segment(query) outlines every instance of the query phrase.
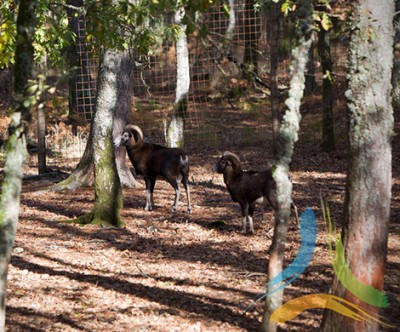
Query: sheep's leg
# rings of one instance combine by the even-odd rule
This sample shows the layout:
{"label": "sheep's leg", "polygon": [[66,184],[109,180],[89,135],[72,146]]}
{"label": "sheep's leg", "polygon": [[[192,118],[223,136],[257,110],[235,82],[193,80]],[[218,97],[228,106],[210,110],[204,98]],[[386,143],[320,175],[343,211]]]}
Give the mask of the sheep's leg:
{"label": "sheep's leg", "polygon": [[253,215],[255,208],[255,204],[250,204],[249,207],[248,212],[248,216],[250,232],[253,233],[254,233],[253,216]]}
{"label": "sheep's leg", "polygon": [[172,207],[172,212],[176,212],[179,200],[180,194],[179,183],[176,179],[170,180],[172,179],[168,179],[168,181],[174,189],[175,190],[175,194],[174,203]]}
{"label": "sheep's leg", "polygon": [[151,181],[150,192],[150,202],[153,209],[155,207],[154,200],[154,195],[153,197],[155,185],[156,181],[156,179],[152,179]]}
{"label": "sheep's leg", "polygon": [[175,187],[175,197],[174,204],[172,210],[172,212],[176,212],[179,200],[180,194],[180,190],[178,186],[177,187],[176,189]]}
{"label": "sheep's leg", "polygon": [[190,190],[186,177],[185,179],[184,177],[182,182],[186,192],[187,200],[187,205],[188,213],[191,213],[191,207],[190,194]]}
{"label": "sheep's leg", "polygon": [[146,202],[145,211],[149,211],[149,210],[151,211],[152,210],[151,199],[150,189],[148,188],[146,188]]}
{"label": "sheep's leg", "polygon": [[248,214],[249,209],[249,205],[246,203],[242,203],[244,204],[241,204],[242,214],[242,218],[243,232],[245,235],[246,231],[246,226]]}
{"label": "sheep's leg", "polygon": [[155,181],[151,179],[145,179],[146,185],[146,202],[145,211],[152,211],[153,209],[154,202],[153,201],[153,193],[154,189]]}
{"label": "sheep's leg", "polygon": [[242,233],[245,234],[246,234],[246,225],[247,219],[246,221],[247,217],[246,216],[242,216],[242,221],[243,229]]}

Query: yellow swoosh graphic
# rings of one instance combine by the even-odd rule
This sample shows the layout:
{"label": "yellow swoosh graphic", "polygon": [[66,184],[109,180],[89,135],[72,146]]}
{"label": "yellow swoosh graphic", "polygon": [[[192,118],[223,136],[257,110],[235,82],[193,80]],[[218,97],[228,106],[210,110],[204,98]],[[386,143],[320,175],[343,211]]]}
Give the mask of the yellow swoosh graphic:
{"label": "yellow swoosh graphic", "polygon": [[283,323],[292,319],[305,310],[319,308],[324,308],[332,310],[342,315],[359,321],[362,320],[368,322],[374,321],[386,326],[391,326],[384,323],[356,305],[344,299],[333,295],[317,293],[318,294],[311,294],[302,296],[289,301],[281,306],[273,312],[270,318],[270,322]]}

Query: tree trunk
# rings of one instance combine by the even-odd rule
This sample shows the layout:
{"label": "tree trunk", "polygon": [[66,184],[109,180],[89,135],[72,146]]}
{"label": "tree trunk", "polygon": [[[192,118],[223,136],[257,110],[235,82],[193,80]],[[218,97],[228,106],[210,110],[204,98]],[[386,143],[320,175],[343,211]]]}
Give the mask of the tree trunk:
{"label": "tree trunk", "polygon": [[0,206],[0,331],[5,331],[5,304],[7,275],[11,252],[15,237],[17,224],[19,217],[20,195],[22,187],[23,165],[27,152],[25,135],[26,127],[31,118],[32,110],[36,103],[38,96],[38,85],[35,81],[34,58],[34,51],[32,46],[35,24],[36,20],[35,15],[36,1],[28,0],[20,0],[17,22],[17,29],[14,74],[14,103],[11,123],[9,127],[9,138],[6,145],[6,158],[4,167]]}
{"label": "tree trunk", "polygon": [[[393,108],[395,113],[400,111],[400,16],[398,13],[394,18],[394,27],[395,31],[394,44],[394,57],[392,75],[392,102]],[[397,14],[400,10],[400,0],[395,0],[395,10]]]}
{"label": "tree trunk", "polygon": [[178,147],[182,148],[184,145],[184,122],[187,112],[188,98],[190,83],[189,56],[186,33],[186,26],[182,22],[185,15],[185,11],[183,7],[180,7],[175,14],[175,23],[179,25],[179,34],[178,39],[176,42],[177,76],[176,94],[172,116],[172,119],[166,132],[166,139],[168,147]]}
{"label": "tree trunk", "polygon": [[[294,147],[294,143],[298,140],[298,133],[301,117],[300,110],[301,100],[304,94],[305,80],[305,74],[309,51],[313,41],[313,24],[312,15],[313,11],[312,0],[299,0],[297,3],[296,14],[299,20],[297,34],[298,42],[297,46],[292,51],[292,58],[290,86],[288,99],[285,102],[287,109],[283,117],[276,143],[277,147],[274,157],[273,176],[276,182],[276,197],[277,209],[275,219],[275,225],[273,241],[270,250],[270,256],[268,272],[268,281],[270,281],[282,271],[283,267],[284,252],[291,209],[292,200],[291,196],[292,192],[292,185],[288,173]],[[263,318],[262,327],[264,331],[272,332],[277,330],[277,324],[270,322],[270,315],[282,304],[283,296],[283,289],[267,296],[265,310]]]}
{"label": "tree trunk", "polygon": [[333,117],[333,78],[332,73],[333,68],[331,55],[330,40],[330,34],[320,25],[318,36],[318,51],[321,61],[321,66],[323,77],[323,81],[322,110],[323,113],[322,118],[322,151],[329,152],[336,150],[335,143],[334,118]]}
{"label": "tree trunk", "polygon": [[[393,28],[392,21],[394,10],[394,1],[385,1],[361,0],[354,5],[349,64],[349,90],[346,94],[348,101],[350,123],[349,127],[350,157],[347,178],[344,227],[342,234],[342,240],[345,246],[346,262],[357,280],[379,290],[383,289],[384,266],[386,258],[391,195],[391,141],[393,126],[393,113],[390,94],[391,90],[390,80],[393,56],[390,50],[393,44]],[[379,324],[375,322],[357,321],[326,310],[323,325],[323,331],[380,331]],[[336,276],[331,293],[347,300],[373,314],[379,314],[379,308],[365,303],[352,294],[339,283]]]}
{"label": "tree trunk", "polygon": [[[44,97],[39,105],[37,110],[38,122],[37,126],[38,148],[38,173],[43,174],[47,172],[46,153],[47,155],[46,142],[46,119],[44,107]],[[47,63],[45,56],[40,65],[40,72],[43,77],[46,77],[46,69]],[[45,83],[41,82],[40,85]]]}
{"label": "tree trunk", "polygon": [[78,70],[80,63],[78,55],[79,44],[85,43],[84,39],[80,38],[78,24],[79,26],[79,20],[84,16],[75,16],[76,12],[69,6],[73,6],[78,8],[83,6],[83,0],[68,0],[66,9],[68,20],[68,24],[69,30],[73,32],[76,36],[74,42],[71,42],[67,49],[68,68],[69,72],[68,79],[69,88],[68,105],[69,106],[68,121],[72,126],[73,134],[76,135],[78,130],[77,127],[80,121],[79,120],[78,108],[77,99],[77,84],[78,80],[77,78]]}
{"label": "tree trunk", "polygon": [[95,203],[93,212],[78,218],[75,222],[83,224],[91,223],[106,226],[114,226],[118,227],[122,224],[120,216],[120,210],[122,206],[122,196],[120,182],[116,166],[112,136],[114,113],[116,111],[118,94],[117,81],[121,63],[122,53],[107,50],[104,55],[99,74],[98,96],[96,102],[96,110],[93,123],[93,141],[95,184]]}
{"label": "tree trunk", "polygon": [[[113,134],[113,139],[122,133],[125,127],[131,120],[131,105],[133,89],[133,72],[134,64],[131,52],[129,51],[124,51],[121,55],[121,63],[119,73],[118,71],[117,89],[118,96],[114,121]],[[131,188],[136,187],[138,184],[128,166],[126,160],[126,147],[121,146],[115,149],[116,162],[121,185]]]}
{"label": "tree trunk", "polygon": [[236,26],[235,7],[235,0],[229,0],[229,22],[227,30],[225,36],[225,43],[226,47],[229,47],[229,45],[232,39],[234,30]]}
{"label": "tree trunk", "polygon": [[273,123],[272,127],[273,139],[273,146],[274,154],[276,154],[277,144],[276,142],[279,130],[281,118],[280,109],[280,96],[278,86],[278,77],[279,55],[280,23],[280,3],[272,3],[269,15],[269,21],[268,28],[270,43],[270,68],[271,106],[272,119]]}
{"label": "tree trunk", "polygon": [[308,95],[312,95],[314,92],[316,87],[315,70],[314,48],[314,47],[313,43],[309,50],[308,60],[307,67],[307,72],[306,77],[304,94],[308,96]]}

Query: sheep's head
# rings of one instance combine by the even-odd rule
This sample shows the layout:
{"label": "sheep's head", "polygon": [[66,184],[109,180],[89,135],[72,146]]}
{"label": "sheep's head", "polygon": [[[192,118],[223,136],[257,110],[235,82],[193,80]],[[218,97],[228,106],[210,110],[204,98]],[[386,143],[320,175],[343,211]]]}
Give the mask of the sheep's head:
{"label": "sheep's head", "polygon": [[122,134],[117,137],[114,141],[115,146],[117,147],[121,145],[123,145],[127,147],[135,147],[142,143],[143,141],[143,133],[141,129],[137,126],[133,125],[127,125],[124,130]]}
{"label": "sheep's head", "polygon": [[239,157],[235,154],[231,152],[227,151],[225,151],[220,158],[213,168],[213,171],[219,173],[223,173],[227,170],[228,171],[230,170],[236,172],[236,171],[240,171],[242,169],[241,164]]}

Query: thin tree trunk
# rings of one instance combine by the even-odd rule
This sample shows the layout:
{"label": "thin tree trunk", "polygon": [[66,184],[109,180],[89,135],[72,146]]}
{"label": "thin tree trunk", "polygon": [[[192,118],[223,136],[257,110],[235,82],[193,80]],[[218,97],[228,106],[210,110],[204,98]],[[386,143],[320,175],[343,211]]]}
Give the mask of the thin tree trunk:
{"label": "thin tree trunk", "polygon": [[[391,141],[393,126],[393,113],[390,96],[391,90],[390,80],[393,56],[390,50],[393,44],[393,28],[392,21],[394,10],[394,1],[361,0],[355,3],[353,12],[349,64],[349,89],[347,93],[350,119],[349,126],[350,157],[347,178],[344,227],[342,234],[342,240],[345,246],[346,262],[356,279],[363,283],[379,290],[383,290],[384,270],[387,250],[388,228],[390,213],[392,170]],[[326,310],[323,325],[323,331],[338,331],[342,332],[353,331],[380,331],[379,323],[351,319]],[[374,315],[379,314],[379,307],[366,304],[343,287],[336,276],[332,288],[332,293],[349,301]]]}
{"label": "thin tree trunk", "polygon": [[[44,98],[42,98],[42,103],[38,107],[37,113],[38,119],[37,129],[38,145],[38,173],[43,174],[47,172],[46,153],[47,155],[46,144],[46,119],[44,107]],[[45,56],[40,65],[40,71],[42,76],[46,78],[46,70],[47,62]]]}
{"label": "thin tree trunk", "polygon": [[0,331],[5,331],[5,305],[7,276],[12,247],[14,242],[17,224],[19,217],[20,195],[22,188],[23,166],[24,161],[27,155],[27,151],[25,135],[27,125],[31,118],[32,110],[35,105],[38,91],[35,79],[34,60],[33,56],[34,52],[32,45],[35,25],[36,20],[35,15],[36,1],[30,0],[20,0],[17,22],[17,30],[14,75],[14,103],[11,123],[9,129],[9,138],[6,145],[6,159],[4,167],[0,206]]}
{"label": "thin tree trunk", "polygon": [[235,0],[229,0],[229,22],[227,30],[225,36],[225,43],[227,46],[228,47],[232,39],[234,30],[236,26],[235,7]]}
{"label": "thin tree trunk", "polygon": [[314,48],[314,47],[313,43],[309,50],[306,79],[305,84],[305,89],[304,93],[305,95],[309,95],[313,94],[316,87],[315,70]]}
{"label": "thin tree trunk", "polygon": [[323,87],[322,102],[322,110],[323,114],[322,119],[322,151],[329,152],[336,150],[335,141],[334,121],[333,114],[333,75],[332,77],[333,68],[330,44],[330,34],[320,25],[318,36],[318,51],[321,61],[321,67],[323,76],[322,89]]}
{"label": "thin tree trunk", "polygon": [[[297,30],[298,42],[298,46],[292,50],[292,58],[290,86],[288,99],[285,102],[287,109],[283,117],[276,143],[277,147],[274,157],[274,167],[273,176],[276,182],[276,191],[277,209],[275,219],[275,225],[273,241],[270,250],[270,255],[268,273],[268,280],[270,281],[282,271],[283,267],[284,252],[291,209],[292,200],[291,196],[292,192],[292,184],[289,177],[289,166],[292,159],[294,144],[298,139],[298,133],[301,117],[300,110],[301,100],[304,94],[305,80],[305,74],[309,51],[313,41],[313,24],[312,15],[313,11],[312,0],[299,0],[297,3],[296,14],[299,21],[298,26],[302,28]],[[277,324],[270,321],[270,315],[282,304],[283,296],[283,289],[267,296],[265,310],[262,325],[262,330],[272,332],[277,330]]]}
{"label": "thin tree trunk", "polygon": [[68,0],[66,4],[71,5],[66,7],[66,10],[68,18],[68,26],[70,31],[74,32],[76,39],[67,47],[68,71],[69,69],[68,82],[69,86],[68,105],[69,106],[68,121],[72,126],[73,134],[76,135],[78,131],[79,118],[77,104],[77,73],[79,65],[78,52],[79,47],[79,43],[84,43],[85,41],[79,38],[79,27],[78,29],[79,19],[84,16],[75,16],[76,12],[70,6],[78,8],[83,6],[82,0]]}
{"label": "thin tree trunk", "polygon": [[276,153],[277,145],[276,141],[278,136],[281,118],[280,109],[280,98],[278,86],[278,77],[279,55],[280,24],[280,3],[272,3],[269,16],[269,21],[268,28],[269,34],[271,55],[270,58],[270,68],[271,106],[272,120],[273,124],[272,126],[274,154]]}
{"label": "thin tree trunk", "polygon": [[185,11],[183,7],[179,8],[175,14],[175,23],[179,25],[179,36],[176,42],[177,75],[176,95],[174,105],[171,121],[166,132],[166,139],[168,147],[178,147],[182,148],[184,145],[184,122],[187,112],[188,98],[190,83],[189,56],[186,33],[186,25],[184,25],[182,21],[185,15]]}

